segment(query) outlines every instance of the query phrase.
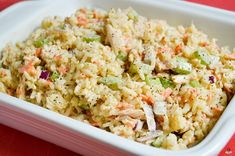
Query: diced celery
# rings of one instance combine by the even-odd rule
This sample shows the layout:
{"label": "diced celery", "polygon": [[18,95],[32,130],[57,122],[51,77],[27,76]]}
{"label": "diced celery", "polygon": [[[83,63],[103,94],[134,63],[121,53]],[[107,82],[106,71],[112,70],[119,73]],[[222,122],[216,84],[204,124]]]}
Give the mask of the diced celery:
{"label": "diced celery", "polygon": [[185,66],[179,66],[181,67],[174,68],[173,71],[179,74],[188,74],[192,71],[191,70],[187,70],[190,68],[186,69],[182,68],[183,67]]}
{"label": "diced celery", "polygon": [[147,74],[145,77],[145,81],[147,85],[151,86],[154,85],[152,86],[157,85],[161,84],[161,82],[159,78],[149,78],[149,77]]}
{"label": "diced celery", "polygon": [[145,80],[145,75],[150,75],[152,72],[152,67],[150,65],[139,62],[136,61],[135,63],[131,63],[129,70],[129,73],[134,74],[138,74],[142,80]]}
{"label": "diced celery", "polygon": [[22,52],[19,57],[20,57],[20,60],[23,60],[24,56],[24,54]]}
{"label": "diced celery", "polygon": [[219,61],[219,57],[210,55],[205,52],[201,51],[197,51],[195,52],[194,53],[194,57],[200,60],[201,62],[201,64],[206,65],[216,65]]}
{"label": "diced celery", "polygon": [[78,106],[83,109],[86,110],[90,109],[89,108],[89,105],[88,104],[85,100],[81,99],[82,100],[79,100]]}
{"label": "diced celery", "polygon": [[88,105],[84,104],[79,106],[82,107],[80,108],[87,110],[89,109]]}
{"label": "diced celery", "polygon": [[93,36],[88,36],[83,38],[83,42],[84,41],[89,43],[90,42],[100,42],[101,40],[101,36],[97,35],[91,35]]}
{"label": "diced celery", "polygon": [[208,54],[205,53],[201,51],[196,51],[195,53],[194,51],[194,55],[197,59],[201,60],[201,64],[206,65],[208,65],[209,61],[208,60]]}
{"label": "diced celery", "polygon": [[152,146],[157,147],[161,147],[162,143],[164,139],[164,135],[160,135],[162,136],[159,136],[156,140],[151,143]]}
{"label": "diced celery", "polygon": [[44,43],[43,40],[44,39],[39,39],[35,41],[34,42],[34,46],[38,48],[42,47]]}
{"label": "diced celery", "polygon": [[118,85],[122,83],[122,80],[120,78],[112,76],[109,76],[102,78],[100,82],[101,82],[101,83],[106,85],[112,89],[117,90],[119,89]]}
{"label": "diced celery", "polygon": [[132,63],[131,64],[129,70],[130,73],[134,74],[139,72],[139,69],[137,65]]}
{"label": "diced celery", "polygon": [[146,64],[141,64],[140,69],[143,74],[151,74],[152,73],[152,69],[150,65]]}
{"label": "diced celery", "polygon": [[197,80],[193,80],[188,83],[192,86],[192,87],[197,88],[201,86],[199,82]]}
{"label": "diced celery", "polygon": [[130,19],[134,21],[134,22],[138,22],[138,16],[137,12],[136,12],[133,10],[132,10],[127,14],[129,18]]}
{"label": "diced celery", "polygon": [[175,66],[172,70],[177,73],[180,74],[189,74],[192,70],[192,65],[185,60],[185,59],[180,57],[176,57],[175,63],[174,67]]}
{"label": "diced celery", "polygon": [[180,62],[187,63],[187,60],[185,58],[177,56],[176,59],[179,63]]}
{"label": "diced celery", "polygon": [[65,29],[65,24],[63,24],[58,27],[63,30]]}
{"label": "diced celery", "polygon": [[119,52],[118,56],[117,54],[117,59],[119,59],[123,61],[126,61],[127,59],[127,55],[121,52]]}
{"label": "diced celery", "polygon": [[151,81],[148,75],[145,76],[145,81],[147,85],[151,85]]}
{"label": "diced celery", "polygon": [[161,83],[164,88],[172,88],[172,90],[175,86],[173,82],[169,80],[162,77],[159,78]]}

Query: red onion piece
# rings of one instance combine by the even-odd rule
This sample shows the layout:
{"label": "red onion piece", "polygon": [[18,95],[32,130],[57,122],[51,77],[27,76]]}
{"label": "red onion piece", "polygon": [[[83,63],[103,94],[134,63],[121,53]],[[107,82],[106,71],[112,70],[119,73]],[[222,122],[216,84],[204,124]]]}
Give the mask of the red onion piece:
{"label": "red onion piece", "polygon": [[149,105],[145,103],[144,104],[143,102],[142,107],[145,113],[147,124],[149,132],[150,131],[155,131],[156,129],[156,123],[154,117],[152,106]]}
{"label": "red onion piece", "polygon": [[212,85],[215,81],[214,76],[209,76],[209,80]]}
{"label": "red onion piece", "polygon": [[41,71],[40,77],[39,78],[47,80],[49,77],[50,73],[47,71]]}
{"label": "red onion piece", "polygon": [[133,129],[133,130],[137,131],[142,129],[144,122],[143,122],[139,120],[138,120],[135,125]]}

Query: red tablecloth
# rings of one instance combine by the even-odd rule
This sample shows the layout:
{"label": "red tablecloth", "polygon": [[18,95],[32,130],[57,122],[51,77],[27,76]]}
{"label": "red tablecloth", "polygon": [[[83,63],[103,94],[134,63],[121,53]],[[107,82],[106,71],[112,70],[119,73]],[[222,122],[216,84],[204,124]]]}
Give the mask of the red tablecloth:
{"label": "red tablecloth", "polygon": [[[0,125],[0,156],[66,156],[74,156],[78,154],[76,154],[63,148],[59,147],[55,145],[42,140],[21,132],[5,126],[4,125]],[[189,1],[203,4],[228,10],[235,11],[235,0],[187,0]],[[235,133],[228,143],[220,153],[219,156],[235,156]],[[0,10],[2,10],[8,6],[16,2],[20,1],[22,0],[0,0]]]}

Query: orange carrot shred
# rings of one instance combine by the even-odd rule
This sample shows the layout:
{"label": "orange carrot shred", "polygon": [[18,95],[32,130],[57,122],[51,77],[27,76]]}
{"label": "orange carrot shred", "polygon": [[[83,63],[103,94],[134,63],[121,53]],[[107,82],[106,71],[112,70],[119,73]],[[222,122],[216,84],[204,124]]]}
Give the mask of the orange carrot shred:
{"label": "orange carrot shred", "polygon": [[150,105],[154,104],[154,99],[152,97],[141,94],[140,95],[141,97],[143,101],[144,101],[148,104]]}

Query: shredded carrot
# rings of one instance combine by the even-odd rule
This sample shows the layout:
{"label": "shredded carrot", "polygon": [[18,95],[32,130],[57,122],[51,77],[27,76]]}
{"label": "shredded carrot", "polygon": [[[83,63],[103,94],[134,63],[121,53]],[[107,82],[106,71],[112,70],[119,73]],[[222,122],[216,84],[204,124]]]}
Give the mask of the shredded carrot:
{"label": "shredded carrot", "polygon": [[87,13],[87,9],[85,8],[81,8],[79,11],[85,14]]}
{"label": "shredded carrot", "polygon": [[36,70],[34,66],[34,62],[32,61],[31,61],[26,65],[25,65],[19,69],[19,72],[22,73],[26,72],[30,74],[32,76],[36,74]]}
{"label": "shredded carrot", "polygon": [[49,79],[47,80],[46,81],[45,86],[48,87],[49,87],[49,85],[53,82],[49,80]]}
{"label": "shredded carrot", "polygon": [[139,58],[140,56],[138,52],[134,52],[133,55],[134,53],[135,58]]}
{"label": "shredded carrot", "polygon": [[97,122],[93,121],[91,123],[92,126],[99,127],[99,124]]}
{"label": "shredded carrot", "polygon": [[77,19],[78,25],[83,26],[84,26],[88,23],[88,19],[82,16],[78,16]]}
{"label": "shredded carrot", "polygon": [[170,96],[171,92],[172,94],[172,89],[171,88],[167,88],[162,94],[163,98],[165,99]]}
{"label": "shredded carrot", "polygon": [[5,77],[7,75],[5,70],[2,70],[0,73],[1,78],[2,77]]}
{"label": "shredded carrot", "polygon": [[89,78],[90,76],[83,73],[80,73],[79,76],[79,78]]}
{"label": "shredded carrot", "polygon": [[99,19],[100,18],[99,13],[98,15],[96,11],[93,11],[93,17],[97,19]]}
{"label": "shredded carrot", "polygon": [[70,69],[70,66],[66,66],[67,73]]}
{"label": "shredded carrot", "polygon": [[132,107],[129,103],[121,102],[117,104],[116,107],[117,109],[124,110],[129,108],[133,108]]}
{"label": "shredded carrot", "polygon": [[221,79],[220,75],[218,75],[216,74],[215,76],[217,80],[221,80]]}
{"label": "shredded carrot", "polygon": [[12,89],[7,89],[7,94],[12,95],[14,94],[14,90]]}
{"label": "shredded carrot", "polygon": [[55,55],[55,60],[57,61],[61,61],[62,60],[62,56],[61,55],[57,55],[56,57]]}
{"label": "shredded carrot", "polygon": [[189,98],[187,99],[191,102],[197,97],[198,93],[197,89],[193,88],[188,88],[188,92],[190,92],[191,93]]}
{"label": "shredded carrot", "polygon": [[225,59],[234,60],[235,60],[235,53],[233,54],[227,54],[225,55]]}
{"label": "shredded carrot", "polygon": [[164,45],[166,44],[166,40],[165,37],[163,37],[160,42],[163,46]]}
{"label": "shredded carrot", "polygon": [[212,107],[212,111],[213,110],[217,112],[221,112],[222,110],[222,108],[217,106],[216,107]]}
{"label": "shredded carrot", "polygon": [[87,116],[91,117],[92,115],[90,111],[87,111],[85,112]]}
{"label": "shredded carrot", "polygon": [[124,121],[126,120],[122,121],[127,127],[134,128],[136,123],[136,122],[131,121],[133,122],[129,121]]}
{"label": "shredded carrot", "polygon": [[177,45],[175,49],[175,53],[178,54],[181,52],[182,52],[183,45],[182,44],[178,44],[180,45]]}
{"label": "shredded carrot", "polygon": [[211,103],[212,100],[214,95],[213,93],[209,93],[207,101],[209,103]]}
{"label": "shredded carrot", "polygon": [[214,107],[212,107],[213,113],[214,111],[214,116],[215,118],[219,117],[223,110],[223,108],[218,106]]}
{"label": "shredded carrot", "polygon": [[16,90],[16,93],[17,97],[24,96],[25,94],[25,90],[23,86],[21,85],[19,85]]}
{"label": "shredded carrot", "polygon": [[121,136],[127,138],[129,137],[124,130],[121,130],[119,134]]}
{"label": "shredded carrot", "polygon": [[38,58],[41,54],[42,49],[41,48],[37,48],[35,52],[35,54]]}
{"label": "shredded carrot", "polygon": [[209,44],[205,42],[201,42],[200,41],[199,46],[204,47],[208,46]]}
{"label": "shredded carrot", "polygon": [[206,114],[204,113],[202,113],[202,116],[203,120],[206,120],[207,118]]}
{"label": "shredded carrot", "polygon": [[225,83],[224,88],[227,92],[232,93],[233,92],[231,88],[226,84]]}
{"label": "shredded carrot", "polygon": [[64,75],[67,71],[67,68],[62,66],[60,67],[58,67],[57,70],[58,70],[60,74]]}
{"label": "shredded carrot", "polygon": [[165,53],[168,49],[164,47],[165,48],[158,48],[158,51],[156,52],[161,53]]}
{"label": "shredded carrot", "polygon": [[94,64],[100,65],[100,62],[98,61],[92,61],[93,65]]}
{"label": "shredded carrot", "polygon": [[129,53],[131,51],[131,47],[130,49],[127,45],[124,47],[125,51]]}
{"label": "shredded carrot", "polygon": [[133,123],[127,122],[124,124],[127,125],[127,126],[132,128],[136,125],[131,124]]}
{"label": "shredded carrot", "polygon": [[140,94],[140,96],[144,102],[145,101],[147,104],[151,105],[154,104],[154,99],[151,97],[146,95]]}
{"label": "shredded carrot", "polygon": [[174,52],[171,48],[162,47],[164,48],[158,48],[156,52],[157,56],[158,54],[167,53],[165,52],[172,54],[173,56]]}
{"label": "shredded carrot", "polygon": [[193,88],[188,88],[188,91],[192,93],[197,93],[197,89]]}
{"label": "shredded carrot", "polygon": [[163,115],[160,115],[156,116],[157,123],[158,123],[162,125],[164,122],[164,116]]}
{"label": "shredded carrot", "polygon": [[184,34],[183,39],[184,45],[187,45],[188,39],[188,34]]}

